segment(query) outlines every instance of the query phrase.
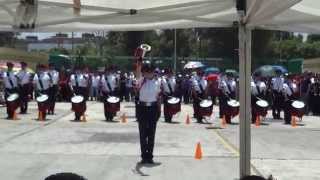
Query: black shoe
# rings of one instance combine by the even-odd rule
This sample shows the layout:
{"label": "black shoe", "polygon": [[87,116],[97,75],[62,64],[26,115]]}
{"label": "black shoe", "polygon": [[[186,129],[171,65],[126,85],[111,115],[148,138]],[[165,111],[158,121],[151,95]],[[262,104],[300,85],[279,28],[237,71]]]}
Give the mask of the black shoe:
{"label": "black shoe", "polygon": [[143,159],[138,163],[141,164],[147,164],[148,162],[148,160],[144,159]]}
{"label": "black shoe", "polygon": [[154,159],[148,159],[147,162],[149,164],[154,164],[156,163],[152,160]]}

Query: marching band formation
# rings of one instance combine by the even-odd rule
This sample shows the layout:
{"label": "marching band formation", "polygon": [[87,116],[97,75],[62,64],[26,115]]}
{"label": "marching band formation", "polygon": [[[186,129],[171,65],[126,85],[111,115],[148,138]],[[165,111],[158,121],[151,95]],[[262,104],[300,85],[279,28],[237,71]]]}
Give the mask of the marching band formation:
{"label": "marching band formation", "polygon": [[[106,66],[104,72],[90,72],[85,66],[75,66],[72,73],[63,70],[57,71],[54,64],[45,65],[41,64],[37,66],[36,74],[32,74],[26,70],[27,66],[26,62],[21,62],[21,70],[17,73],[12,71],[14,64],[7,62],[7,71],[2,74],[4,84],[5,98],[7,110],[7,119],[15,119],[15,112],[20,106],[20,114],[28,113],[28,102],[34,98],[38,105],[38,120],[45,120],[48,115],[55,114],[55,104],[57,100],[70,102],[74,116],[74,121],[85,121],[86,103],[89,99],[102,102],[104,109],[105,120],[111,122],[120,110],[120,102],[125,101],[131,101],[135,103],[137,120],[139,127],[142,163],[153,163],[153,152],[155,135],[157,123],[161,115],[161,108],[163,103],[163,113],[165,122],[172,123],[175,114],[180,112],[182,103],[188,104],[192,102],[194,112],[193,117],[201,124],[206,117],[212,116],[214,105],[219,105],[219,117],[231,125],[233,118],[239,114],[238,89],[238,79],[233,73],[211,74],[205,74],[202,68],[197,68],[183,74],[175,75],[171,68],[160,70],[147,61],[143,61],[144,54],[152,49],[146,45],[136,50],[135,72],[120,72],[115,65]],[[282,119],[280,112],[284,111],[284,124],[290,124],[294,116],[301,119],[304,114],[312,113],[316,115],[320,115],[320,75],[307,72],[301,75],[283,75],[281,71],[276,71],[276,77],[264,77],[259,73],[253,74],[251,84],[252,123],[256,123],[262,117],[266,117],[268,110],[272,109],[273,119]]]}
{"label": "marching band formation", "polygon": [[[31,74],[26,70],[27,66],[26,62],[21,62],[22,69],[16,73],[12,71],[13,63],[7,63],[8,69],[3,75],[5,90],[5,98],[7,106],[7,118],[12,119],[16,110],[20,107],[20,114],[27,113],[29,101],[34,98],[38,103],[39,112],[40,118],[45,119],[47,115],[55,114],[55,101],[70,101],[72,105],[72,109],[75,113],[75,121],[80,121],[86,110],[86,103],[89,99],[94,100],[102,101],[104,105],[104,114],[107,121],[112,121],[116,114],[120,109],[120,102],[125,101],[134,101],[137,106],[139,99],[139,79],[133,72],[123,73],[119,72],[114,65],[106,66],[104,73],[88,73],[87,68],[76,66],[73,73],[68,75],[64,72],[55,70],[53,63],[48,66],[38,65],[36,74]],[[239,113],[238,90],[238,79],[231,73],[222,74],[215,76],[207,76],[201,68],[197,69],[193,75],[189,74],[175,76],[172,70],[169,67],[161,71],[154,67],[154,74],[153,78],[156,79],[159,85],[161,98],[159,100],[163,106],[163,113],[165,122],[171,123],[174,115],[181,111],[181,103],[189,104],[191,101],[194,109],[194,117],[198,123],[202,123],[204,118],[211,115],[214,104],[219,104],[219,118],[225,118],[227,123],[231,123],[231,119]],[[255,123],[258,117],[265,117],[269,109],[272,109],[272,115],[274,119],[284,119],[285,124],[290,124],[291,118],[294,115],[301,118],[303,114],[308,114],[311,112],[316,115],[319,115],[320,89],[320,82],[319,75],[313,74],[309,72],[301,75],[291,76],[283,76],[279,70],[276,76],[268,79],[257,73],[253,75],[251,85],[252,123]],[[284,113],[284,117],[279,116],[282,110]]]}

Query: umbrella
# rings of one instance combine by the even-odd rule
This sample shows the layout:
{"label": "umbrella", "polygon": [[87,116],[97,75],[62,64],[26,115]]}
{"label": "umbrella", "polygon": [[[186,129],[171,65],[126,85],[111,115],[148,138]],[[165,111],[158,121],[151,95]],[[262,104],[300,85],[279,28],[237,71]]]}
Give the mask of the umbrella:
{"label": "umbrella", "polygon": [[205,78],[209,81],[217,81],[219,77],[219,75],[217,74],[211,74],[209,75]]}
{"label": "umbrella", "polygon": [[206,68],[205,71],[205,72],[207,75],[212,74],[219,74],[220,72],[219,68],[213,67],[208,67],[210,68]]}
{"label": "umbrella", "polygon": [[[13,71],[15,72],[19,72],[17,71],[21,70],[21,64],[16,62],[11,62],[14,64]],[[7,62],[0,62],[0,71],[4,72],[5,71],[7,70]],[[31,73],[35,73],[34,72],[32,69],[27,67],[27,68],[26,70]]]}
{"label": "umbrella", "polygon": [[232,69],[226,69],[225,72],[226,74],[229,73],[236,77],[238,77],[238,72],[236,70]]}
{"label": "umbrella", "polygon": [[184,67],[184,69],[194,69],[204,67],[205,65],[200,62],[196,61],[191,61],[187,63]]}
{"label": "umbrella", "polygon": [[281,73],[284,74],[288,72],[284,67],[275,65],[274,66],[272,65],[265,65],[263,66],[262,66],[255,70],[253,74],[257,74],[257,73],[261,75],[259,76],[266,77],[272,77],[276,76],[276,71],[279,70],[280,70]]}

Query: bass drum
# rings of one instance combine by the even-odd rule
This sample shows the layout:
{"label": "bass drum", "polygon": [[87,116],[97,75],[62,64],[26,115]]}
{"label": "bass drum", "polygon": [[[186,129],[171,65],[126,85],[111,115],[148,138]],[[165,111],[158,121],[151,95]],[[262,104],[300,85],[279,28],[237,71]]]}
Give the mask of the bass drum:
{"label": "bass drum", "polygon": [[44,94],[41,95],[36,98],[36,100],[38,104],[38,110],[44,112],[46,111],[48,107],[47,102],[48,104],[48,99],[49,99],[48,95]]}
{"label": "bass drum", "polygon": [[238,101],[232,99],[227,102],[228,108],[228,113],[227,111],[228,115],[230,115],[232,117],[234,117],[238,115],[239,114],[239,110],[240,104]]}
{"label": "bass drum", "polygon": [[305,103],[301,101],[293,101],[291,104],[291,115],[294,116],[302,118],[303,114],[304,116],[305,108]]}
{"label": "bass drum", "polygon": [[212,115],[213,107],[213,102],[211,100],[207,99],[203,100],[202,100],[199,105],[200,105],[200,109],[199,110],[200,116],[210,116]]}
{"label": "bass drum", "polygon": [[19,106],[19,94],[15,93],[12,94],[7,97],[8,109],[12,110],[10,111],[15,111]]}
{"label": "bass drum", "polygon": [[120,98],[113,96],[108,96],[110,97],[106,98],[104,105],[105,107],[105,111],[111,113],[115,113],[119,111],[120,111]]}
{"label": "bass drum", "polygon": [[257,115],[265,117],[267,114],[268,109],[269,105],[269,103],[267,101],[263,100],[259,100],[257,101],[256,102],[256,111]]}
{"label": "bass drum", "polygon": [[179,98],[175,97],[172,97],[168,99],[167,102],[167,107],[165,107],[164,111],[171,116],[176,114],[177,113],[181,111],[181,100]]}
{"label": "bass drum", "polygon": [[74,96],[71,98],[72,106],[72,111],[79,113],[84,113],[86,110],[86,105],[84,99],[84,97],[80,95],[76,95],[78,96]]}

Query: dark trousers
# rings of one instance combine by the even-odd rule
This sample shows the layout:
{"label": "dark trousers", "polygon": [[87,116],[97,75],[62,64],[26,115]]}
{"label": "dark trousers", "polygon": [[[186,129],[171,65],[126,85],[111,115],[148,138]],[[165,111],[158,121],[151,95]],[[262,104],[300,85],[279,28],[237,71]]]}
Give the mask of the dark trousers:
{"label": "dark trousers", "polygon": [[20,89],[20,94],[19,92],[20,100],[20,112],[23,113],[27,113],[28,106],[29,96],[29,84],[24,84],[26,85],[22,85],[22,87]]}
{"label": "dark trousers", "polygon": [[190,102],[190,91],[184,91],[183,95],[183,99],[185,104],[189,104]]}
{"label": "dark trousers", "polygon": [[156,106],[147,107],[138,105],[137,110],[137,118],[139,126],[140,141],[141,153],[141,158],[145,160],[148,159],[153,159],[153,153],[155,138],[156,128],[157,122],[159,118],[159,112],[160,114],[158,107]]}
{"label": "dark trousers", "polygon": [[221,118],[225,117],[226,122],[229,124],[231,123],[231,115],[229,111],[228,113],[228,108],[229,108],[227,103],[229,99],[228,97],[224,95],[220,95],[219,98],[219,117]]}
{"label": "dark trousers", "polygon": [[172,122],[172,114],[171,116],[168,112],[168,110],[169,106],[168,108],[169,105],[167,101],[168,101],[169,97],[165,95],[163,97],[164,103],[163,101],[164,107],[164,114],[165,122]]}
{"label": "dark trousers", "polygon": [[59,86],[55,85],[51,87],[50,86],[49,93],[49,106],[48,110],[50,114],[51,113],[53,114],[54,112],[56,100],[56,98],[58,91],[58,87]]}
{"label": "dark trousers", "polygon": [[272,110],[273,118],[276,119],[281,119],[280,114],[284,106],[284,97],[281,92],[273,91],[273,103]]}
{"label": "dark trousers", "polygon": [[293,101],[289,101],[289,100],[285,102],[284,107],[284,118],[285,124],[290,124],[291,122],[291,115],[290,111],[291,107],[291,102]]}

